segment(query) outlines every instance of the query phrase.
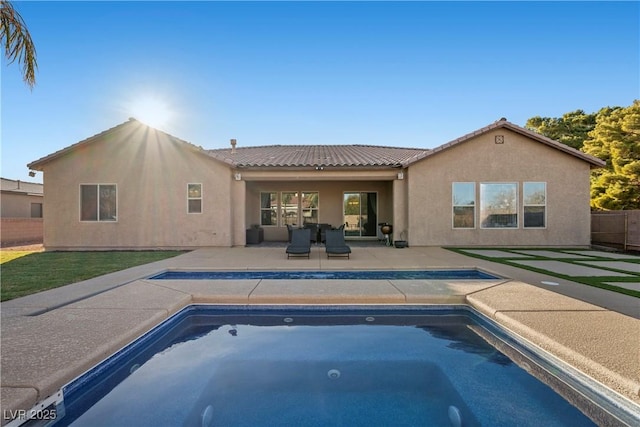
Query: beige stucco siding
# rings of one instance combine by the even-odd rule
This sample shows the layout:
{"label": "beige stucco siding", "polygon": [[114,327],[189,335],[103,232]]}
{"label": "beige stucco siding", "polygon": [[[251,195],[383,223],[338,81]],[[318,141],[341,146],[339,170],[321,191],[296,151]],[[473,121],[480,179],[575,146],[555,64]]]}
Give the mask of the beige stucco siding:
{"label": "beige stucco siding", "polygon": [[[166,135],[142,126],[130,126],[108,134],[101,139],[68,152],[43,165],[45,190],[45,245],[48,249],[183,248],[203,246],[232,246],[232,228],[231,218],[233,207],[230,192],[231,173],[228,167],[207,157],[189,145],[170,139]],[[80,221],[80,184],[115,184],[117,188],[117,222]],[[202,214],[187,214],[187,183],[202,183]]]}
{"label": "beige stucco siding", "polygon": [[17,193],[3,192],[0,198],[1,201],[0,206],[0,217],[5,218],[31,218],[31,204],[36,203],[43,204],[43,195],[36,195]]}
{"label": "beige stucco siding", "polygon": [[[408,175],[409,243],[413,245],[468,245],[487,246],[494,245],[539,246],[590,245],[589,170],[589,164],[575,157],[505,129],[498,129],[431,155],[411,166]],[[479,183],[518,183],[518,229],[481,229],[479,222]],[[476,227],[472,229],[452,229],[452,182],[476,182]],[[547,196],[546,215],[546,229],[523,229],[522,182],[546,182]],[[504,135],[504,144],[496,144],[494,135]]]}

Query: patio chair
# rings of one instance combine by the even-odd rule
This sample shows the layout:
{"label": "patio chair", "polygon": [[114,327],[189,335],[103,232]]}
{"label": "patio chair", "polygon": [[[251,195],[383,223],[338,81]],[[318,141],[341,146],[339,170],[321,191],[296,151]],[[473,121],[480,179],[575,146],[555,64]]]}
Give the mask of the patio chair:
{"label": "patio chair", "polygon": [[343,231],[339,230],[327,230],[325,235],[326,239],[326,249],[327,257],[336,256],[345,256],[349,258],[351,251],[351,249],[345,242]]}
{"label": "patio chair", "polygon": [[322,223],[320,225],[319,223],[320,237],[320,241],[321,243],[325,243],[326,241],[326,231],[329,230],[333,229],[331,225],[330,224]]}
{"label": "patio chair", "polygon": [[311,229],[292,229],[292,235],[291,244],[288,245],[286,249],[287,257],[288,258],[292,256],[305,256],[309,259],[311,248],[310,237]]}
{"label": "patio chair", "polygon": [[305,223],[303,227],[303,228],[311,230],[310,231],[310,242],[314,244],[318,242],[318,238],[319,230],[318,224],[314,223]]}
{"label": "patio chair", "polygon": [[286,224],[288,235],[288,243],[291,243],[292,241],[292,232],[294,229],[294,227],[288,224]]}

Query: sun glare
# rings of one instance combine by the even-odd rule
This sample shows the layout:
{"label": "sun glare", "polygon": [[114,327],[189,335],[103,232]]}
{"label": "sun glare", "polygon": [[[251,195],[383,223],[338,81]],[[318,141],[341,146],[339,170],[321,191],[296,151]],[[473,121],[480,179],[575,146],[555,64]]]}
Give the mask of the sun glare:
{"label": "sun glare", "polygon": [[163,99],[152,96],[147,96],[136,99],[132,102],[129,108],[131,116],[147,125],[161,130],[166,129],[173,117],[173,114],[170,107]]}

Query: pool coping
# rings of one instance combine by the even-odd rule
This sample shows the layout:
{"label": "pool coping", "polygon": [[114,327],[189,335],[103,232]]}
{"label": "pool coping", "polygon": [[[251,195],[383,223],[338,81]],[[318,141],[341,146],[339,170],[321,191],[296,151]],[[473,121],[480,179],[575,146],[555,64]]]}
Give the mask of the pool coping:
{"label": "pool coping", "polygon": [[[444,253],[442,249],[389,250],[374,248],[371,262],[399,253],[416,257],[417,263],[398,263],[413,269],[427,257],[432,259],[428,267],[477,268],[505,278],[493,281],[419,281],[386,280],[361,282],[353,281],[305,280],[303,284],[292,281],[247,280],[243,281],[183,281],[149,280],[150,275],[169,269],[222,269],[265,268],[258,263],[237,265],[217,250],[196,251],[169,260],[123,271],[116,277],[103,277],[84,289],[86,296],[68,291],[63,296],[55,293],[2,305],[2,410],[27,410],[58,391],[62,386],[183,308],[191,304],[271,305],[359,305],[424,305],[441,304],[470,306],[507,329],[593,378],[640,406],[640,379],[638,357],[640,346],[640,320],[593,304],[553,292],[512,277],[509,272],[464,256]],[[322,269],[364,269],[362,262],[333,261],[321,265]],[[316,269],[319,259],[308,264],[304,261],[276,264],[273,269]],[[281,256],[281,250],[258,249],[268,258]],[[256,251],[240,251],[251,260]],[[543,275],[537,275],[534,280],[539,282]],[[375,267],[386,268],[377,262]]]}

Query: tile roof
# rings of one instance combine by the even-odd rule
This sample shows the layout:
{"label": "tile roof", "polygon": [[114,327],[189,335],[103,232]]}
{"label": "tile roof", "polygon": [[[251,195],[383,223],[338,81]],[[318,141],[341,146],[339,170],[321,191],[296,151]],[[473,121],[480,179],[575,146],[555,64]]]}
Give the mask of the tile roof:
{"label": "tile roof", "polygon": [[233,153],[231,148],[207,150],[208,154],[215,158],[240,168],[261,167],[289,167],[312,166],[339,167],[400,167],[404,163],[429,151],[428,149],[406,148],[366,145],[273,145],[271,146],[243,147],[236,147]]}
{"label": "tile roof", "polygon": [[[183,144],[190,149],[237,168],[289,168],[314,166],[335,167],[398,167],[406,167],[416,162],[467,141],[477,136],[496,129],[505,128],[525,136],[588,162],[593,167],[604,167],[606,162],[539,134],[511,123],[503,118],[489,125],[433,149],[412,148],[366,145],[278,145],[228,148],[206,150],[193,144],[156,129],[150,128],[174,142]],[[30,169],[41,170],[44,164],[70,151],[91,143],[113,132],[130,126],[136,129],[148,126],[132,118],[128,121],[90,137],[35,161],[27,165]]]}
{"label": "tile roof", "polygon": [[38,183],[24,182],[26,181],[8,179],[4,178],[0,178],[0,187],[2,191],[17,193],[31,194],[36,195],[43,195],[43,184]]}

